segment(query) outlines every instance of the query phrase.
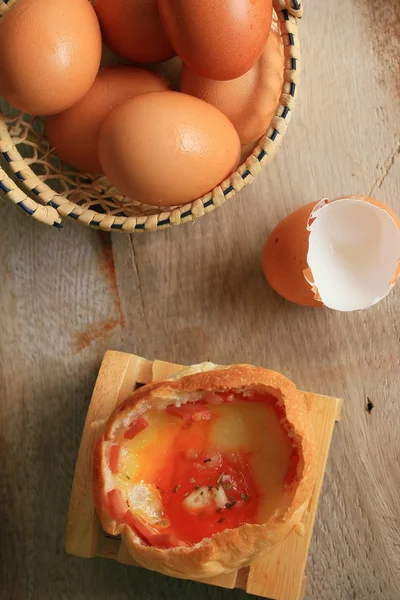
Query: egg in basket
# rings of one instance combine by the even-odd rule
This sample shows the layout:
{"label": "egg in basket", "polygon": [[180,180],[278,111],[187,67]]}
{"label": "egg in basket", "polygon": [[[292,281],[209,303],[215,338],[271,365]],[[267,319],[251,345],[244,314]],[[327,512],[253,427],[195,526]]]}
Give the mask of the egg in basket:
{"label": "egg in basket", "polygon": [[56,0],[19,0],[9,5],[0,22],[0,93],[3,97],[0,129],[2,190],[5,196],[38,219],[58,225],[62,216],[69,216],[86,225],[103,229],[128,231],[155,230],[195,219],[214,209],[254,178],[280,145],[296,100],[300,65],[296,23],[302,11],[297,1],[271,0],[243,1],[244,12],[239,14],[234,2],[204,2],[199,13],[198,3],[169,0],[132,3],[77,0],[62,5]]}

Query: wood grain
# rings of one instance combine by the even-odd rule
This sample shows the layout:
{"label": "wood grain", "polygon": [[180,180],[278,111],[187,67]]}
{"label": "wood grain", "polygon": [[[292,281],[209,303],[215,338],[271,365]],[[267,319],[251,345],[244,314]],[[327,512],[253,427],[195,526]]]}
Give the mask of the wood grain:
{"label": "wood grain", "polygon": [[[0,395],[0,600],[121,600],[135,595],[142,600],[179,596],[196,600],[244,598],[240,592],[174,580],[100,559],[88,561],[64,555],[66,519],[75,463],[88,404],[103,353],[108,348],[185,364],[211,359],[222,364],[244,361],[270,367],[289,375],[301,388],[346,398],[342,424],[334,433],[332,449],[316,521],[307,568],[307,600],[398,600],[400,585],[400,415],[398,398],[400,393],[400,289],[398,285],[384,302],[363,313],[345,314],[296,307],[277,297],[264,281],[259,265],[262,245],[274,225],[296,207],[321,197],[370,192],[400,213],[398,35],[400,24],[399,1],[343,0],[336,2],[307,1],[300,28],[303,70],[299,101],[282,148],[270,166],[240,195],[195,224],[155,234],[112,237],[113,267],[106,260],[100,234],[69,222],[61,233],[41,226],[0,200]],[[90,343],[82,347],[80,334],[89,331]],[[108,320],[117,321],[113,329],[101,327]],[[375,406],[369,414],[366,410],[367,397]],[[117,288],[109,276],[114,271]]]}

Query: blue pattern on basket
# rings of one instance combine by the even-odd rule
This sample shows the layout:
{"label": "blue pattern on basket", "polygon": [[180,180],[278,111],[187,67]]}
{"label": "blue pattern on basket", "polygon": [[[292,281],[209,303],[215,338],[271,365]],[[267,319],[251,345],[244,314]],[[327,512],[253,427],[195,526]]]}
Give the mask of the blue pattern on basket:
{"label": "blue pattern on basket", "polygon": [[[26,205],[23,201],[21,201],[15,204],[20,208],[25,211],[24,212],[30,216],[34,215],[37,209],[33,210]],[[6,194],[10,193],[11,191],[4,183],[0,181],[0,189]],[[62,229],[64,226],[60,223],[55,222],[51,225],[58,229]],[[6,161],[8,156],[6,152],[2,153],[6,157]],[[40,192],[36,191],[37,195]],[[24,181],[23,177],[21,181]],[[10,162],[10,160],[7,161]]]}
{"label": "blue pattern on basket", "polygon": [[[22,201],[17,204],[27,213],[31,215],[35,212],[28,208]],[[156,227],[166,226],[171,224],[169,217],[158,222]],[[291,81],[289,94],[294,97],[296,90],[296,84]],[[269,138],[273,142],[279,134],[278,130],[275,128]],[[295,10],[299,10],[302,6],[298,0],[292,0]],[[286,106],[281,116],[285,120],[291,110]],[[192,211],[191,209],[181,214],[182,219],[192,216]],[[223,192],[225,197],[233,191],[233,186],[228,186]],[[262,149],[256,159],[260,161],[266,156],[266,152]],[[295,45],[294,35],[289,32],[289,43],[291,46]],[[48,204],[58,211],[60,205],[51,200]],[[119,223],[115,223],[111,225],[111,229],[122,229],[123,225]],[[289,21],[289,12],[285,8],[282,13],[285,20]],[[21,181],[25,181],[25,178],[20,170],[15,174]],[[206,208],[213,205],[213,201],[211,198],[202,205]],[[92,221],[88,224],[93,227],[100,227],[100,222],[96,221]],[[297,62],[296,58],[292,58],[292,70],[296,70],[297,66]],[[135,230],[142,230],[145,228],[144,224],[135,224]],[[244,181],[251,173],[248,169],[241,176]],[[10,192],[5,185],[0,182],[0,188],[6,193]],[[6,151],[2,153],[7,162],[11,162],[11,159]],[[81,216],[71,211],[68,216],[77,219]],[[60,223],[53,223],[53,226],[59,229],[63,227]],[[35,187],[32,192],[38,195],[40,192]],[[8,3],[9,0],[3,0],[4,3]]]}

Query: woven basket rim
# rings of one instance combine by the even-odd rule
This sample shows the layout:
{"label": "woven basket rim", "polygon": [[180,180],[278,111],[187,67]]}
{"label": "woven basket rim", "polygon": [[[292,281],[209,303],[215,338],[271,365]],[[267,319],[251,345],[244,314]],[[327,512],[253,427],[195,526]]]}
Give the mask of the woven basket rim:
{"label": "woven basket rim", "polygon": [[[274,9],[278,18],[284,53],[285,64],[284,79],[279,104],[269,127],[257,146],[249,156],[231,176],[210,192],[188,204],[154,214],[141,216],[116,216],[98,212],[81,206],[54,191],[50,186],[34,173],[19,152],[8,131],[0,112],[0,154],[5,164],[5,169],[0,166],[0,193],[37,220],[61,229],[61,217],[68,216],[87,226],[108,231],[134,232],[159,230],[197,219],[218,207],[252,181],[264,166],[273,158],[285,134],[295,104],[300,74],[300,50],[297,32],[297,19],[302,16],[302,6],[298,0],[273,0]],[[0,1],[0,17],[15,0]],[[14,179],[8,176],[6,169],[12,172]]]}

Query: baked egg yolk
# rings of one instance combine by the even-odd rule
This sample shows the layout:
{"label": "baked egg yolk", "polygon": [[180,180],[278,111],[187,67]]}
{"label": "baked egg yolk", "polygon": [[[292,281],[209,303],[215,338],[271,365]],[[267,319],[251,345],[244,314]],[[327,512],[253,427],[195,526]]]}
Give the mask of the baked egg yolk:
{"label": "baked egg yolk", "polygon": [[119,429],[107,449],[107,458],[113,481],[113,487],[107,494],[108,511],[116,521],[128,524],[145,544],[166,548],[195,544],[223,530],[236,528],[246,523],[265,523],[279,505],[285,485],[290,484],[296,476],[298,456],[285,426],[285,414],[274,395],[256,392],[242,393],[231,392],[217,393],[205,393],[200,401],[188,403],[178,407],[172,404],[165,410],[149,410],[124,429]]}

